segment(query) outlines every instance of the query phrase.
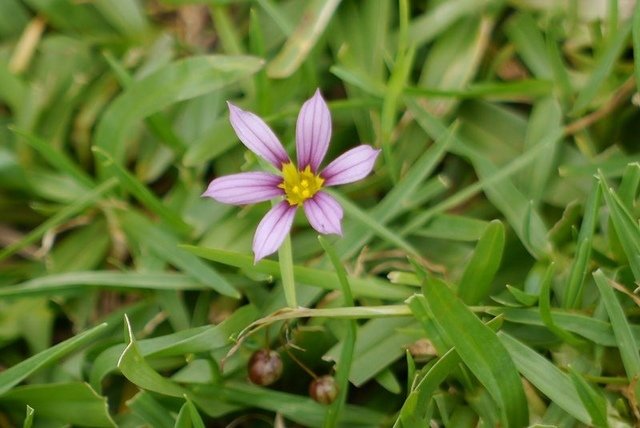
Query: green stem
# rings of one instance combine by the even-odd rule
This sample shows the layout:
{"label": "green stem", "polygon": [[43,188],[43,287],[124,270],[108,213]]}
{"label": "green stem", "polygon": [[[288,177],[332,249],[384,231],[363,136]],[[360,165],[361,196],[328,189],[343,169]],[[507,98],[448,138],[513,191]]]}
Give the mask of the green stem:
{"label": "green stem", "polygon": [[285,239],[278,252],[279,258],[279,265],[281,273],[281,279],[287,304],[291,308],[297,308],[298,306],[296,296],[294,276],[292,256],[291,241],[289,235]]}
{"label": "green stem", "polygon": [[[349,374],[351,370],[357,332],[357,324],[355,320],[349,320],[347,326],[347,330],[342,342],[342,348],[335,377],[338,388],[338,394],[337,398],[327,410],[324,423],[324,428],[332,428],[337,427],[339,416],[345,405],[349,383]],[[336,271],[342,290],[345,305],[352,307],[354,306],[354,301],[346,271],[337,254],[334,248],[328,240],[321,236],[318,237],[321,245],[327,254]]]}

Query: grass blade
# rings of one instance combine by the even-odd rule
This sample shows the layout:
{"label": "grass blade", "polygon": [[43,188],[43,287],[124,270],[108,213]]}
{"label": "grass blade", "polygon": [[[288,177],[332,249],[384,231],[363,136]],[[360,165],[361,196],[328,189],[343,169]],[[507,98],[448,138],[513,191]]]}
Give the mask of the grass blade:
{"label": "grass blade", "polygon": [[491,293],[491,287],[495,276],[501,263],[505,240],[505,234],[504,227],[500,221],[496,220],[490,222],[478,243],[471,258],[466,266],[458,287],[458,294],[461,299],[470,306],[481,301]]}
{"label": "grass blade", "polygon": [[480,321],[453,293],[443,281],[428,278],[427,282],[423,288],[424,297],[417,296],[412,298],[417,300],[431,312],[441,332],[455,348],[464,363],[485,387],[503,413],[502,418],[507,426],[518,427],[528,425],[528,408],[520,379],[513,361],[492,330]]}
{"label": "grass blade", "polygon": [[625,313],[621,305],[607,279],[602,271],[598,270],[593,275],[611,323],[616,340],[618,349],[630,384],[635,384],[634,388],[636,397],[640,397],[640,383],[637,382],[640,377],[640,348],[633,335]]}

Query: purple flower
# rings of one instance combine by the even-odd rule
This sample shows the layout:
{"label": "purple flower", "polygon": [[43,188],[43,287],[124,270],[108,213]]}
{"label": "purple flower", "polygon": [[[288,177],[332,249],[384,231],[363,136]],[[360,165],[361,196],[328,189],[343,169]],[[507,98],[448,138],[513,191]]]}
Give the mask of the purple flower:
{"label": "purple flower", "polygon": [[367,145],[360,145],[344,153],[323,169],[319,169],[327,151],[331,134],[331,119],[329,109],[318,89],[314,96],[303,104],[297,120],[296,133],[297,167],[290,159],[281,143],[265,122],[254,114],[229,103],[230,121],[238,137],[245,146],[281,171],[281,176],[265,172],[247,172],[220,177],[212,181],[203,195],[227,204],[242,205],[265,201],[279,197],[285,198],[276,204],[263,218],[257,228],[253,242],[255,262],[277,251],[289,232],[298,206],[302,206],[311,226],[321,234],[342,234],[341,222],[343,215],[342,207],[334,198],[321,189],[325,187],[354,182],[364,178],[371,172],[379,151]]}

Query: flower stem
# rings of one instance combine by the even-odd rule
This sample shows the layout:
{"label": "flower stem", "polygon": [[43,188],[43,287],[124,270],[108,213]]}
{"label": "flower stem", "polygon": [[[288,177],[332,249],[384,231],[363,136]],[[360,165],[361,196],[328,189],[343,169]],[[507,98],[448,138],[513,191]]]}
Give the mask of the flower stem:
{"label": "flower stem", "polygon": [[[342,342],[342,348],[335,377],[338,387],[338,397],[327,410],[324,423],[324,428],[333,428],[337,426],[339,417],[345,405],[349,383],[348,379],[352,364],[356,338],[357,334],[357,324],[355,320],[348,320],[346,333]],[[334,267],[342,289],[345,306],[354,307],[354,301],[346,271],[332,244],[322,236],[317,237],[321,245],[325,251]]]}
{"label": "flower stem", "polygon": [[292,256],[291,241],[289,235],[285,239],[278,252],[279,264],[281,275],[281,279],[287,304],[291,308],[297,308],[298,306],[296,297],[294,276]]}

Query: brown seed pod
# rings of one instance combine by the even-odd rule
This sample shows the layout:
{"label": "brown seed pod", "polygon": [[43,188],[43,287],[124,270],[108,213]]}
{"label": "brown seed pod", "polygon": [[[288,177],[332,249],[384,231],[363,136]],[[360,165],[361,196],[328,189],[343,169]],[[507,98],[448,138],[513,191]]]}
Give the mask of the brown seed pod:
{"label": "brown seed pod", "polygon": [[282,361],[278,352],[268,349],[261,349],[253,353],[248,364],[248,374],[251,382],[258,385],[267,386],[277,381],[281,376],[283,369]]}
{"label": "brown seed pod", "polygon": [[326,375],[317,378],[312,381],[309,388],[309,394],[314,400],[322,404],[331,404],[336,398],[338,394],[338,387],[333,376]]}

